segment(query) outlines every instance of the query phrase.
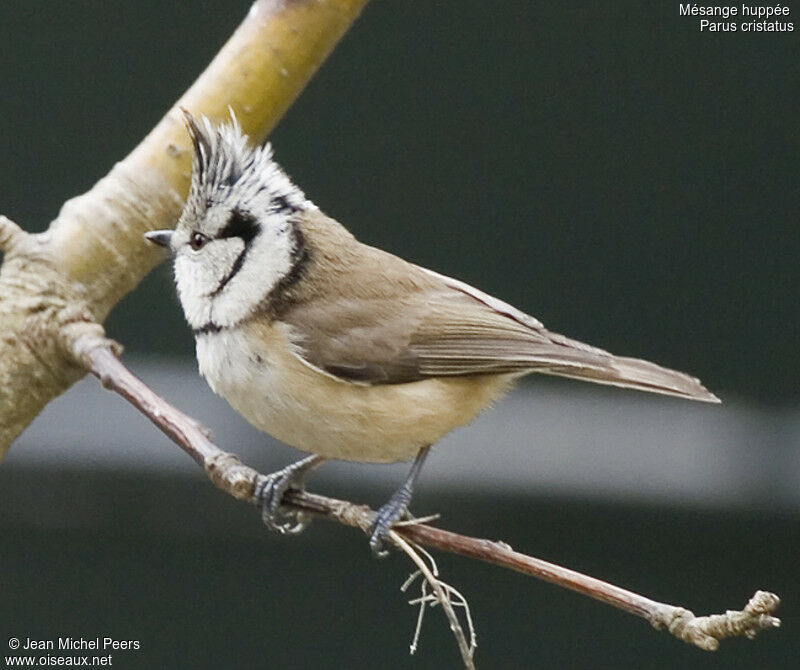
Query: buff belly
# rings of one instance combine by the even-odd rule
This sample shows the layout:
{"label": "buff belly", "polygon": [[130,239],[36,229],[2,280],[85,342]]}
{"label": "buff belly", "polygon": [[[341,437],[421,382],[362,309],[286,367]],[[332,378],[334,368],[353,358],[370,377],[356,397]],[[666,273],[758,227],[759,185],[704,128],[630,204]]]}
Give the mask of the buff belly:
{"label": "buff belly", "polygon": [[438,378],[403,384],[370,386],[354,384],[331,377],[306,364],[292,350],[282,324],[269,326],[245,326],[199,336],[197,343],[199,370],[214,391],[223,397],[253,425],[291,446],[329,458],[370,462],[393,462],[411,459],[421,447],[434,443],[451,430],[470,421],[510,386],[511,376],[493,376]]}

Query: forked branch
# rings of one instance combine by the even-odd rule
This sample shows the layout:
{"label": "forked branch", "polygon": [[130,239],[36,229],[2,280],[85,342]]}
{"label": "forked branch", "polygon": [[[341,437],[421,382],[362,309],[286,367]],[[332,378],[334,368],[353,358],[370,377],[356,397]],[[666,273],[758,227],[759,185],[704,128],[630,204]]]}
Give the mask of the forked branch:
{"label": "forked branch", "polygon": [[[526,574],[585,595],[645,619],[658,630],[666,630],[679,639],[709,651],[717,650],[721,639],[738,636],[754,637],[758,632],[778,627],[781,621],[774,616],[780,602],[778,595],[758,590],[742,610],[707,616],[696,616],[688,609],[658,602],[600,580],[513,550],[506,543],[465,536],[422,523],[395,526],[392,534],[398,544],[408,543],[432,548],[487,562]],[[114,343],[91,332],[75,339],[74,356],[108,388],[119,393],[143,413],[202,467],[215,485],[236,498],[254,503],[253,486],[260,473],[242,463],[235,455],[222,451],[210,440],[208,431],[197,422],[170,405],[131,373],[116,357]],[[284,503],[304,512],[362,530],[369,535],[376,513],[368,507],[303,491],[291,490],[284,496]],[[459,645],[464,659],[463,631]]]}

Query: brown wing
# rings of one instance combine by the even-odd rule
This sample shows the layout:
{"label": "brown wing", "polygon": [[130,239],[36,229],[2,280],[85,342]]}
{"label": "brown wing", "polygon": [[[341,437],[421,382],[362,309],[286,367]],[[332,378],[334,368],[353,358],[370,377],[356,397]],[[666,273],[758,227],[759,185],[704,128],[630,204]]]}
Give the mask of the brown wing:
{"label": "brown wing", "polygon": [[323,266],[309,275],[336,277],[336,282],[311,281],[309,288],[281,317],[290,327],[299,355],[309,364],[343,380],[369,385],[405,383],[432,377],[537,372],[709,401],[717,401],[695,378],[636,359],[616,357],[604,351],[547,331],[536,319],[465,284],[408,263],[399,258],[353,241],[354,246],[348,245],[346,263],[332,257],[319,259]]}

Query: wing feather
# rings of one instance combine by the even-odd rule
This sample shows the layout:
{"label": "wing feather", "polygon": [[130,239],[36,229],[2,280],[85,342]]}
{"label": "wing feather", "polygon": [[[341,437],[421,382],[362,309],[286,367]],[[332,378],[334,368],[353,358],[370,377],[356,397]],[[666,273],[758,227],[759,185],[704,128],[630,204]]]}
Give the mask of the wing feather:
{"label": "wing feather", "polygon": [[[614,356],[610,353],[546,330],[539,321],[503,302],[454,279],[420,268],[379,250],[359,244],[361,254],[350,254],[347,268],[337,267],[337,289],[321,283],[306,300],[300,299],[280,317],[290,326],[298,355],[309,364],[344,381],[372,385],[406,383],[433,377],[536,372],[712,402],[719,401],[693,377],[641,360]],[[382,277],[364,284],[362,277]]]}

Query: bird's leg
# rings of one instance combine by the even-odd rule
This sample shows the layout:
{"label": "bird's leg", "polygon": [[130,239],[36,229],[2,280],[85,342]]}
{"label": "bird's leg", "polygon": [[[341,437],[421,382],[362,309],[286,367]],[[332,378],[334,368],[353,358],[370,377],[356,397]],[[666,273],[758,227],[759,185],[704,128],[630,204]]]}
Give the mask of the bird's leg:
{"label": "bird's leg", "polygon": [[370,540],[370,546],[374,554],[378,557],[383,557],[389,553],[383,548],[388,533],[396,522],[407,514],[413,491],[414,485],[430,449],[430,445],[420,448],[415,458],[405,482],[378,511],[374,524]]}
{"label": "bird's leg", "polygon": [[317,455],[312,455],[289,465],[282,469],[273,473],[259,477],[255,484],[253,498],[262,506],[262,518],[265,524],[270,530],[285,534],[297,534],[303,531],[310,522],[310,518],[301,512],[282,508],[281,503],[285,492],[292,488],[300,490],[304,489],[304,480],[308,473],[327,459]]}

